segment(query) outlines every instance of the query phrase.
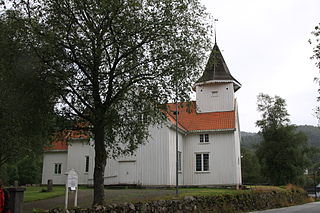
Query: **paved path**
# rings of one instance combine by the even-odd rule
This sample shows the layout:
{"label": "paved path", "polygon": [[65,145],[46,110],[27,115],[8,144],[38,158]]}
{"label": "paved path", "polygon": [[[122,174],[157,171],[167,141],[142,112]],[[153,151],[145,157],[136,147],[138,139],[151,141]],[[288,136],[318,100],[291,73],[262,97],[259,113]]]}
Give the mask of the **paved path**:
{"label": "paved path", "polygon": [[250,212],[253,213],[320,213],[320,202],[312,202],[314,203],[310,203],[302,205],[295,206],[284,208],[275,209],[269,210],[260,211]]}

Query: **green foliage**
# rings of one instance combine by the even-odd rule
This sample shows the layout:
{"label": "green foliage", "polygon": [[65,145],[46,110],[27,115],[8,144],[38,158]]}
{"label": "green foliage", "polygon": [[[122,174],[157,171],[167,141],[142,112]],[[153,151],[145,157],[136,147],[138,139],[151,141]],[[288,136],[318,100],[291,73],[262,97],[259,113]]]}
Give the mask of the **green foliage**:
{"label": "green foliage", "polygon": [[311,58],[315,60],[316,60],[316,65],[319,69],[320,67],[320,38],[319,40],[320,32],[320,22],[319,25],[315,26],[314,32],[313,30],[312,32],[312,36],[313,34],[314,38],[309,40],[309,43],[314,45],[313,50],[313,54],[314,54]]}
{"label": "green foliage", "polygon": [[38,158],[34,157],[29,157],[29,156],[22,159],[17,163],[17,167],[19,176],[19,179],[18,180],[20,185],[31,184],[37,184],[41,182],[41,163],[40,163]]}
{"label": "green foliage", "polygon": [[255,151],[252,150],[244,147],[241,147],[241,156],[242,156],[241,160],[242,180],[243,184],[252,184],[263,183],[264,181],[261,171],[261,166],[258,158],[256,155]]}
{"label": "green foliage", "polygon": [[0,168],[6,163],[14,162],[18,159],[32,153],[42,153],[43,144],[48,140],[51,128],[53,113],[53,94],[51,84],[44,78],[43,71],[36,57],[29,48],[25,46],[23,39],[25,35],[23,30],[24,22],[18,18],[17,12],[9,11],[0,15],[0,103],[0,132],[1,136],[0,141]]}
{"label": "green foliage", "polygon": [[288,114],[285,107],[285,100],[277,96],[273,97],[263,94],[258,95],[258,109],[262,114],[262,120],[257,121],[257,125],[261,128],[260,133],[263,137],[263,140],[260,144],[257,150],[257,156],[259,157],[262,167],[262,171],[265,177],[268,179],[269,183],[277,185],[282,185],[290,183],[298,183],[299,177],[303,175],[304,171],[308,165],[308,161],[306,157],[308,150],[306,142],[307,138],[302,132],[295,132],[295,128],[293,125],[289,125],[289,121]]}
{"label": "green foliage", "polygon": [[10,185],[13,185],[14,183],[14,181],[19,180],[19,176],[18,169],[16,165],[10,165],[8,166],[7,167],[7,174],[8,180],[7,180]]}
{"label": "green foliage", "polygon": [[261,118],[262,116],[262,119],[257,121],[256,124],[260,128],[262,133],[264,134],[264,132],[269,130],[276,129],[280,127],[288,125],[289,121],[288,115],[289,117],[289,115],[286,109],[286,105],[285,100],[278,96],[272,97],[268,96],[270,95],[260,93],[258,96],[257,101],[258,107],[258,111],[262,113]]}

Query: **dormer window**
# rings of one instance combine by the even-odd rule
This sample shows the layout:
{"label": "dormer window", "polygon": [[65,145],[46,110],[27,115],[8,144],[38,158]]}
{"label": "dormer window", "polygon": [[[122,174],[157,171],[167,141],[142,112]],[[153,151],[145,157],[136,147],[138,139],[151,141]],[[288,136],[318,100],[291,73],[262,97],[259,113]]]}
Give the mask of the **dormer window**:
{"label": "dormer window", "polygon": [[218,91],[212,91],[212,97],[218,97]]}
{"label": "dormer window", "polygon": [[208,143],[209,141],[209,134],[200,134],[200,142],[203,143]]}

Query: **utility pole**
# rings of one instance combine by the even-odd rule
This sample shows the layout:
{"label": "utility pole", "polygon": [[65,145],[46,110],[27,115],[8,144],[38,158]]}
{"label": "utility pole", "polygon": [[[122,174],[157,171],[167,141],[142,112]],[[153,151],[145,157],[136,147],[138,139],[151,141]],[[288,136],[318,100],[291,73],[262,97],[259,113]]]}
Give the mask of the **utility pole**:
{"label": "utility pole", "polygon": [[178,113],[179,115],[178,106],[178,83],[176,80],[176,112],[175,110],[176,118],[176,196],[178,196],[179,192],[178,187],[179,189],[178,176],[178,172],[179,160],[178,143]]}

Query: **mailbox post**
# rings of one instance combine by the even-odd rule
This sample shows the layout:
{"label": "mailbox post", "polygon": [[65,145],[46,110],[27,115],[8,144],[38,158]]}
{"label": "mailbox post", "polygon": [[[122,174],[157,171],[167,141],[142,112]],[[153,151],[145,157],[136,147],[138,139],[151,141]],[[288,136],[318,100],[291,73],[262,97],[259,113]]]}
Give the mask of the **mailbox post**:
{"label": "mailbox post", "polygon": [[75,191],[74,206],[75,207],[77,207],[77,203],[78,189],[78,175],[75,169],[71,169],[67,174],[66,190],[65,201],[65,209],[69,208],[68,207],[68,195],[69,191]]}

